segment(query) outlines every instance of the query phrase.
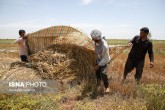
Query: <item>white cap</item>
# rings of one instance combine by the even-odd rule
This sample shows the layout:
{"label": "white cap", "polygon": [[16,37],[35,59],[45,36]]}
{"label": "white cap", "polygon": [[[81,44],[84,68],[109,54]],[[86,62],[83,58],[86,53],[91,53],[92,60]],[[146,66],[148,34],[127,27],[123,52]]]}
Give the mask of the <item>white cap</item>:
{"label": "white cap", "polygon": [[102,34],[99,30],[95,29],[90,33],[90,34],[92,38],[94,38],[98,40],[100,40],[102,35]]}

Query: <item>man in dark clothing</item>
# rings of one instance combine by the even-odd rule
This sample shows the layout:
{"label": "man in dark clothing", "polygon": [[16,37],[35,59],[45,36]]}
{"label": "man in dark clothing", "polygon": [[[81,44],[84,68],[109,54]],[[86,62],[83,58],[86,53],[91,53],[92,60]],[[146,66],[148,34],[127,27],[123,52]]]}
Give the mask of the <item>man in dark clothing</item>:
{"label": "man in dark clothing", "polygon": [[150,68],[153,68],[154,67],[154,63],[153,63],[154,61],[153,46],[151,41],[147,38],[148,32],[149,34],[149,29],[146,27],[140,29],[140,36],[135,36],[128,44],[129,46],[133,45],[131,50],[128,56],[125,66],[123,77],[122,83],[124,83],[126,78],[127,74],[133,70],[135,67],[136,69],[135,79],[137,83],[138,85],[140,81],[140,79],[141,79],[144,66],[145,58],[146,53],[148,52],[150,60]]}

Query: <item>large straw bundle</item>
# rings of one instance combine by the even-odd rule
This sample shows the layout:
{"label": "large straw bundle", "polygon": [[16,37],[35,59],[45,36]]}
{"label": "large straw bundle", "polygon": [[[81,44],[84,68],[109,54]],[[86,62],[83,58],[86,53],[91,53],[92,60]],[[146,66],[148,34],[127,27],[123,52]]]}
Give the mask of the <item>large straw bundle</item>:
{"label": "large straw bundle", "polygon": [[93,68],[95,61],[95,54],[93,50],[90,50],[83,47],[72,44],[53,44],[46,49],[30,56],[30,62],[32,62],[32,67],[38,71],[42,78],[47,79],[66,80],[73,80],[89,82],[94,81],[95,76]]}
{"label": "large straw bundle", "polygon": [[54,26],[49,28],[48,28],[37,31],[28,35],[28,41],[29,51],[30,51],[32,55],[30,57],[30,62],[32,62],[32,67],[38,71],[42,78],[51,79],[63,80],[66,79],[76,79],[79,81],[87,81],[91,80],[93,76],[95,77],[94,71],[93,68],[95,61],[94,46],[91,39],[87,36],[78,30],[68,26]]}

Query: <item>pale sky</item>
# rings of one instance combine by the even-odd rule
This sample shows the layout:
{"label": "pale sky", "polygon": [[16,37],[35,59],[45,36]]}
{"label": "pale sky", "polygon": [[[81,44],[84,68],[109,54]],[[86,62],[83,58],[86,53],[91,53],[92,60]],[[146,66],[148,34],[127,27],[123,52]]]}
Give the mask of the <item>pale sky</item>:
{"label": "pale sky", "polygon": [[152,39],[158,39],[165,40],[165,0],[0,0],[0,39],[5,38],[11,39],[15,39],[19,37],[18,32],[19,29],[23,29],[26,30],[26,33],[31,33],[47,27],[59,25],[66,25],[74,27],[84,32],[88,35],[90,35],[90,33],[93,29],[97,29],[101,31],[106,38],[111,39],[130,39],[139,34],[140,28],[144,27],[148,27],[152,35]]}

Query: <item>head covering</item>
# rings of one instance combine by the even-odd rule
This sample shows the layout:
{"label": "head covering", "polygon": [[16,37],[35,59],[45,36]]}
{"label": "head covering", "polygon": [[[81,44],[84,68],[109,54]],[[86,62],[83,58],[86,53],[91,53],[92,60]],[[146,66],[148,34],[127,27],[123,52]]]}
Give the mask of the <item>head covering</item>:
{"label": "head covering", "polygon": [[146,27],[144,27],[139,30],[142,31],[148,34],[149,33],[149,29]]}
{"label": "head covering", "polygon": [[22,35],[20,34],[25,33],[25,30],[21,30],[23,29],[19,30],[19,35]]}
{"label": "head covering", "polygon": [[98,40],[100,40],[102,35],[102,34],[99,30],[95,29],[90,33],[90,34],[92,38],[94,38]]}

